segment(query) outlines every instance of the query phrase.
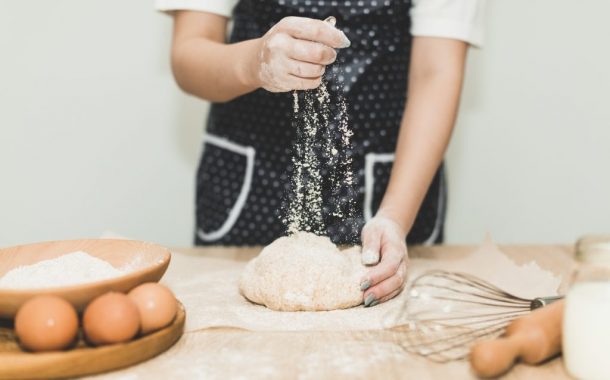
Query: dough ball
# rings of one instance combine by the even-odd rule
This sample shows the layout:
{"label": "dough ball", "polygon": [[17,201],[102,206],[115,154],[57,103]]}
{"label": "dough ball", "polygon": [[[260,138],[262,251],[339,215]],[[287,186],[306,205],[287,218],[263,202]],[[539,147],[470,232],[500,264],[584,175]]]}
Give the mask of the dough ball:
{"label": "dough ball", "polygon": [[363,293],[360,289],[360,282],[367,270],[361,263],[361,247],[355,247],[341,251],[328,238],[305,232],[299,232],[291,236],[279,238],[264,248],[258,256],[248,263],[240,279],[240,292],[249,300],[277,311],[321,311],[347,308],[362,304]]}

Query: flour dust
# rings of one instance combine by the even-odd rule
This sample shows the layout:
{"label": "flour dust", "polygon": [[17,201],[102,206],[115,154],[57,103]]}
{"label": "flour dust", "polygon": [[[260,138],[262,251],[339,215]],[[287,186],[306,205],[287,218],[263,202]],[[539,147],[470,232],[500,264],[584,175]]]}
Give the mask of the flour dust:
{"label": "flour dust", "polygon": [[289,235],[301,231],[312,232],[319,235],[334,235],[336,242],[348,243],[357,241],[358,228],[354,225],[355,215],[355,201],[354,178],[352,163],[352,141],[353,131],[349,128],[347,106],[341,84],[335,87],[337,91],[329,91],[329,83],[325,78],[316,90],[293,92],[293,126],[296,135],[292,148],[292,165],[291,182],[283,218]]}

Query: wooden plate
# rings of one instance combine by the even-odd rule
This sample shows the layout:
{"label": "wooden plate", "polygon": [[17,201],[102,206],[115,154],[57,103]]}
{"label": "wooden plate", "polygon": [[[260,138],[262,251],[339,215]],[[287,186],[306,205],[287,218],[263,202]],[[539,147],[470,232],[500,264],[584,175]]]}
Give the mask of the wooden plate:
{"label": "wooden plate", "polygon": [[62,378],[89,375],[110,371],[136,364],[151,358],[163,352],[172,346],[181,336],[183,332],[186,314],[183,306],[179,304],[178,313],[172,324],[165,328],[127,343],[98,347],[89,347],[81,339],[75,348],[67,351],[43,353],[30,353],[22,351],[19,347],[12,329],[7,320],[0,322],[0,379]]}
{"label": "wooden plate", "polygon": [[157,282],[164,274],[170,262],[171,254],[166,248],[153,244],[139,241],[103,239],[89,239],[85,240],[77,240],[46,242],[0,249],[0,277],[13,268],[23,265],[29,265],[43,260],[52,259],[68,253],[83,251],[108,262],[116,268],[130,267],[130,271],[125,275],[106,280],[71,286],[42,289],[26,289],[28,290],[0,288],[0,318],[13,318],[20,306],[26,301],[36,295],[57,295],[71,302],[80,312],[94,298],[109,291],[126,292],[138,285],[145,282]]}

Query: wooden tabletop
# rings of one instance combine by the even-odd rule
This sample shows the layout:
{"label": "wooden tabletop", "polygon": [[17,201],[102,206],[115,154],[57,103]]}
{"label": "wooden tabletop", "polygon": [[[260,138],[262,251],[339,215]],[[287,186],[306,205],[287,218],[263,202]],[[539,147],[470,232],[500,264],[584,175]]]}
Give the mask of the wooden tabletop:
{"label": "wooden tabletop", "polygon": [[[395,341],[390,333],[381,330],[328,332],[264,332],[248,331],[232,328],[213,328],[186,333],[180,341],[166,353],[137,366],[100,376],[107,379],[126,378],[171,378],[181,373],[200,374],[202,378],[313,378],[317,379],[356,378],[462,379],[475,379],[469,368],[468,363],[463,361],[444,364],[439,364],[405,353]],[[574,266],[572,247],[557,245],[524,246],[501,246],[502,251],[519,264],[534,260],[543,268],[564,278],[563,290]],[[197,269],[192,263],[199,258],[210,257],[247,262],[259,252],[259,248],[212,248],[181,248],[175,249],[167,276],[195,276]],[[539,366],[518,365],[502,379],[569,379],[559,356]],[[409,256],[439,259],[464,257],[477,247],[471,246],[410,247]],[[191,368],[176,368],[172,366],[172,357],[188,354],[196,358],[188,364]]]}

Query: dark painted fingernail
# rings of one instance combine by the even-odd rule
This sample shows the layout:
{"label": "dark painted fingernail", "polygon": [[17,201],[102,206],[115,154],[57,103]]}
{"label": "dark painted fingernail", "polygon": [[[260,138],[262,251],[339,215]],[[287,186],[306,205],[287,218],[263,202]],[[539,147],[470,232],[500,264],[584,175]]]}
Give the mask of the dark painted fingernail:
{"label": "dark painted fingernail", "polygon": [[360,285],[361,292],[362,291],[366,291],[371,285],[370,280],[366,279],[368,280],[363,281]]}
{"label": "dark painted fingernail", "polygon": [[379,305],[379,301],[377,300],[375,300],[369,304],[369,307],[372,307],[377,305],[378,303]]}
{"label": "dark painted fingernail", "polygon": [[365,298],[364,305],[366,307],[372,306],[371,305],[372,303],[376,301],[374,294],[370,294]]}

